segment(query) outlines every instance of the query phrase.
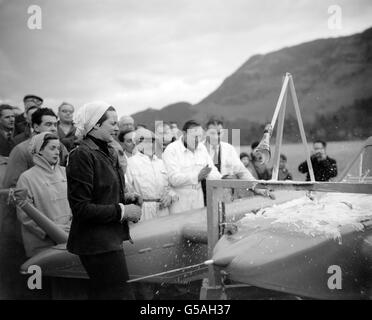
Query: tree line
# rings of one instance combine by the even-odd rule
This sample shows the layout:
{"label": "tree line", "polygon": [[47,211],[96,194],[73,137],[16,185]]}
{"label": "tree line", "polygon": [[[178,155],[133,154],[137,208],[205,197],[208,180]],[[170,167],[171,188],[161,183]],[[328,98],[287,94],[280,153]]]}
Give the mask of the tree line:
{"label": "tree line", "polygon": [[[304,123],[305,130],[308,141],[312,141],[315,139],[321,139],[327,141],[362,140],[367,138],[372,135],[372,97],[355,100],[353,104],[349,106],[342,106],[336,112],[317,113],[313,121],[308,121]],[[246,118],[234,121],[225,121],[225,126],[229,128],[241,128],[240,135],[241,145],[249,145],[253,142],[261,139],[265,123],[247,122]],[[291,143],[301,141],[299,129],[295,115],[287,114],[285,121],[283,139],[284,143]],[[276,132],[275,128],[273,135],[275,138]]]}

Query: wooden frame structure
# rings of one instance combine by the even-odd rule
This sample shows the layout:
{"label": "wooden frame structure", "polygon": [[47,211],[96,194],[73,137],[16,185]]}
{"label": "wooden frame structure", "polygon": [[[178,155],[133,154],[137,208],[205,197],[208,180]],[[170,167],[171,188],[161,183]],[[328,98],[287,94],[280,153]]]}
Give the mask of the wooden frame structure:
{"label": "wooden frame structure", "polygon": [[292,76],[289,72],[284,77],[283,83],[271,123],[272,130],[274,128],[276,123],[279,116],[278,127],[276,137],[276,144],[275,151],[273,159],[273,169],[272,180],[276,181],[278,180],[279,166],[280,154],[282,142],[283,133],[285,116],[287,100],[288,90],[292,99],[300,132],[302,143],[304,146],[307,164],[308,164],[310,179],[311,181],[315,181],[315,179],[312,164],[310,158],[310,154],[308,146],[300,110]]}

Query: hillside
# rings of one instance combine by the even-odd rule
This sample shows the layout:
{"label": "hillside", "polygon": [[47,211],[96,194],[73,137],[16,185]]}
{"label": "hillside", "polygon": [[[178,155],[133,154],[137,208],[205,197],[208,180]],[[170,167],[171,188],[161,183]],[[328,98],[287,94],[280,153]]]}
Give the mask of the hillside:
{"label": "hillside", "polygon": [[[363,32],[351,36],[316,40],[262,55],[253,56],[231,75],[227,77],[217,89],[197,104],[192,106],[187,103],[176,103],[159,110],[149,109],[133,115],[138,122],[161,119],[166,120],[178,120],[181,126],[185,119],[194,118],[204,121],[211,117],[223,118],[228,123],[242,129],[254,124],[261,124],[271,119],[281,86],[282,76],[289,71],[293,76],[300,105],[305,122],[310,123],[320,115],[334,113],[342,107],[353,105],[356,100],[366,99],[372,96],[372,27]],[[292,111],[291,107],[287,110]]]}

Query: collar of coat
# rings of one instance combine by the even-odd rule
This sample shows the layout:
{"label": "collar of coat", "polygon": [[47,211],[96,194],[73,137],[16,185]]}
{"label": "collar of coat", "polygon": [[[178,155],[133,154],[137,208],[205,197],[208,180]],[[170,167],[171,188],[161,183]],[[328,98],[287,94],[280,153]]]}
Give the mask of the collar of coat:
{"label": "collar of coat", "polygon": [[50,173],[54,172],[58,165],[59,161],[59,159],[56,165],[52,166],[45,158],[38,154],[34,154],[33,157],[33,161],[36,166],[40,167]]}
{"label": "collar of coat", "polygon": [[100,150],[99,146],[88,136],[83,140],[82,140],[80,144],[83,145],[84,145],[93,150]]}
{"label": "collar of coat", "polygon": [[80,145],[83,145],[87,147],[92,150],[96,150],[99,151],[104,154],[110,158],[112,159],[110,160],[115,162],[117,158],[117,154],[116,150],[112,147],[110,143],[108,143],[108,148],[110,155],[109,157],[92,139],[88,136],[86,138],[81,141]]}

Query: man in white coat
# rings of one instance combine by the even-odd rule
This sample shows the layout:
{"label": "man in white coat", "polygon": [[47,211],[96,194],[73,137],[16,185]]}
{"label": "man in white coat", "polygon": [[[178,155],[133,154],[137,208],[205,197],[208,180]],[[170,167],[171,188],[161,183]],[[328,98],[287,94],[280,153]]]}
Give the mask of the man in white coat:
{"label": "man in white coat", "polygon": [[183,128],[183,137],[176,141],[168,145],[163,154],[163,160],[167,169],[170,183],[180,199],[169,207],[171,214],[204,207],[203,192],[201,186],[201,181],[207,179],[220,179],[221,175],[218,171],[208,153],[204,145],[201,141],[203,137],[203,130],[201,125],[193,120],[186,122]]}
{"label": "man in white coat", "polygon": [[143,200],[141,221],[148,220],[158,217],[169,215],[169,206],[174,202],[176,202],[178,198],[174,191],[170,189],[169,182],[168,173],[164,165],[163,160],[157,157],[155,153],[155,135],[147,129],[142,128],[135,131],[135,140],[137,152],[131,157],[128,160],[126,175],[126,185],[136,193],[140,195]]}
{"label": "man in white coat", "polygon": [[256,180],[249,171],[243,164],[240,159],[233,145],[226,142],[222,141],[224,131],[223,126],[223,122],[218,120],[210,120],[206,126],[206,138],[204,143],[206,147],[208,152],[212,159],[215,165],[223,177],[224,178],[232,178],[243,179],[251,181]]}
{"label": "man in white coat", "polygon": [[[241,161],[233,145],[226,142],[222,141],[224,130],[222,121],[218,120],[209,120],[206,126],[206,138],[204,143],[209,154],[212,159],[214,164],[221,174],[223,179],[239,179],[251,181],[257,180],[254,177]],[[269,196],[274,197],[266,190],[253,187],[251,190],[257,195]],[[232,197],[226,195],[225,200]]]}

